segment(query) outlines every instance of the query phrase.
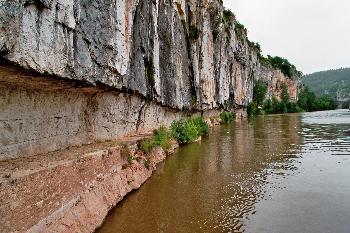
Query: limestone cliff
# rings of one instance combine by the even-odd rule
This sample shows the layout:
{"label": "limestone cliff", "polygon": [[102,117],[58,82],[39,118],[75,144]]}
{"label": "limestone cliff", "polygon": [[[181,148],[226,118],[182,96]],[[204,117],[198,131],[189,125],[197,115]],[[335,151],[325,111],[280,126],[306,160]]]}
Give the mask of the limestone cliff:
{"label": "limestone cliff", "polygon": [[[0,52],[4,58],[25,68],[63,78],[85,81],[94,84],[103,84],[114,88],[140,94],[144,97],[154,100],[168,107],[179,109],[208,109],[226,106],[246,106],[252,97],[252,86],[255,81],[262,78],[274,85],[276,79],[290,80],[295,90],[298,83],[298,77],[289,78],[270,67],[260,64],[255,50],[249,46],[246,35],[238,35],[235,29],[234,17],[230,23],[223,20],[223,6],[220,0],[120,0],[91,1],[70,0],[2,0],[0,4]],[[198,30],[195,38],[191,38],[191,28]],[[291,91],[294,96],[295,91]]]}

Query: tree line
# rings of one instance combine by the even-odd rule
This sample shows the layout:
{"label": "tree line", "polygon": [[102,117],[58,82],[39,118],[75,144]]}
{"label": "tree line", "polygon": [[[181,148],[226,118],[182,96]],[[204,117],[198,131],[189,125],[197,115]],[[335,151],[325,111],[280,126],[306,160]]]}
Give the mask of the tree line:
{"label": "tree line", "polygon": [[265,114],[291,113],[316,111],[331,110],[335,109],[336,105],[334,99],[329,96],[325,96],[317,97],[314,93],[310,91],[308,87],[303,87],[298,96],[298,101],[296,102],[291,101],[287,85],[284,83],[281,84],[281,94],[279,100],[275,95],[270,99],[266,99],[266,95],[268,90],[268,86],[264,83],[262,81],[258,81],[255,85],[253,91],[253,101],[248,105],[247,110],[249,116]]}

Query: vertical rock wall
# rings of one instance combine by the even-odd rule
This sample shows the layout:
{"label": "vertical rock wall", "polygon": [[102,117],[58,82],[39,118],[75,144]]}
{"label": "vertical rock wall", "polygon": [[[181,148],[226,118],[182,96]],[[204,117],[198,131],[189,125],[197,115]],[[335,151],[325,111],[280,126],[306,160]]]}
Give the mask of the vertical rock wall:
{"label": "vertical rock wall", "polygon": [[[246,35],[236,35],[234,19],[229,23],[223,21],[223,6],[220,0],[124,0],[110,1],[50,0],[5,0],[0,2],[0,53],[2,58],[29,69],[63,78],[81,80],[94,84],[102,83],[118,90],[128,90],[172,108],[204,110],[226,106],[244,107],[252,98],[252,89],[255,81],[264,78],[273,83],[275,78],[291,82],[290,90],[292,95],[297,91],[298,77],[286,77],[271,67],[260,64],[255,50],[249,46]],[[191,25],[198,29],[196,38],[191,37]]]}

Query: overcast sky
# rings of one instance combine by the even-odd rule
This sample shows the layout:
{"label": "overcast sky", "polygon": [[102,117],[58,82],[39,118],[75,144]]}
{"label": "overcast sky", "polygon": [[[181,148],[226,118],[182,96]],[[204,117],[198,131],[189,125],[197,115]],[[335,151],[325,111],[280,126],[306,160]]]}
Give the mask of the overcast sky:
{"label": "overcast sky", "polygon": [[236,15],[239,21],[245,25],[248,30],[248,35],[249,39],[260,43],[264,54],[278,55],[286,58],[298,67],[297,68],[306,74],[323,70],[344,67],[350,67],[350,0],[223,0],[225,7],[231,9]]}

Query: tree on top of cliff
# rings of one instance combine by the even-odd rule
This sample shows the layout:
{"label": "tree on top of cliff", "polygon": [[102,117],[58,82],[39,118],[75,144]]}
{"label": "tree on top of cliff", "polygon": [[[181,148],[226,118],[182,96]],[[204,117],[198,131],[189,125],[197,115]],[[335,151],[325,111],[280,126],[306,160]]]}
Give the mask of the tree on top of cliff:
{"label": "tree on top of cliff", "polygon": [[259,56],[259,60],[263,63],[265,64],[269,64],[275,68],[281,70],[282,73],[289,77],[292,77],[293,75],[302,76],[302,73],[296,69],[297,68],[286,59],[278,56],[271,57],[273,56],[267,55],[267,58],[263,56]]}

